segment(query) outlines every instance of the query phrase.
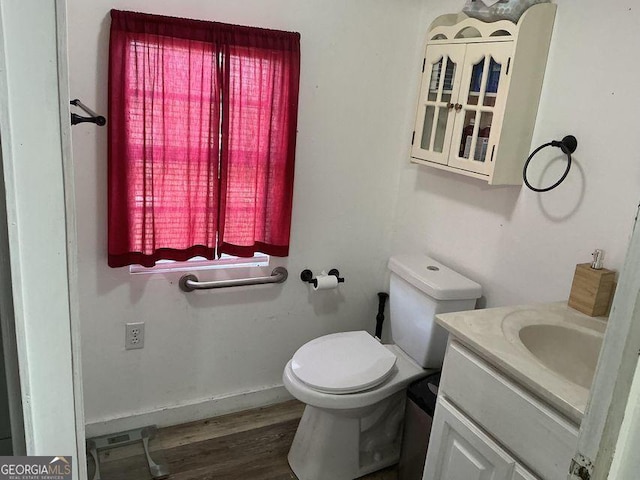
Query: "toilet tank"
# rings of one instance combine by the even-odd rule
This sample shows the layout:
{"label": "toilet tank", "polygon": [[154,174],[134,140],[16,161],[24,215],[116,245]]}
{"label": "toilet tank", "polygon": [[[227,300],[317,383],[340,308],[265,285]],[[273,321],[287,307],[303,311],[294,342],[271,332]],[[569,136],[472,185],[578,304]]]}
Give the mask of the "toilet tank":
{"label": "toilet tank", "polygon": [[474,309],[476,301],[481,295],[481,286],[429,257],[422,255],[398,255],[390,258],[388,267],[391,271],[390,286],[390,321],[392,341],[424,368],[442,368],[448,335],[446,330],[435,323],[435,314]]}

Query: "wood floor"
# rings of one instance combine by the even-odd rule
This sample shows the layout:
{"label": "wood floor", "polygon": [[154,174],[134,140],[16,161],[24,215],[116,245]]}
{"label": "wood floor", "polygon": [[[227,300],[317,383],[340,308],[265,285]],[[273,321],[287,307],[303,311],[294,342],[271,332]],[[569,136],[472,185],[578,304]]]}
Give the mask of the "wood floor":
{"label": "wood floor", "polygon": [[[282,480],[297,479],[287,464],[287,454],[304,408],[303,404],[294,400],[269,407],[261,408],[167,428],[160,429],[157,436],[150,442],[151,455],[156,463],[166,463],[169,467],[171,480]],[[103,480],[151,480],[141,444],[114,449],[101,454],[101,476]],[[396,466],[361,478],[368,480],[398,480]]]}

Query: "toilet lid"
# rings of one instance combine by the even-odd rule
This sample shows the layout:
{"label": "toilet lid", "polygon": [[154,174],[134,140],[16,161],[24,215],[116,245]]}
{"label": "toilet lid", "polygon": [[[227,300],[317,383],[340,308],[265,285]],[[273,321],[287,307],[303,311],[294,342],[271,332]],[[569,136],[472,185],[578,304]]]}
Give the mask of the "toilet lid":
{"label": "toilet lid", "polygon": [[299,380],[318,391],[337,394],[353,393],[373,387],[383,382],[391,373],[396,361],[396,356],[365,331],[354,331],[327,335],[313,340],[302,346],[294,355],[291,362],[292,371]]}

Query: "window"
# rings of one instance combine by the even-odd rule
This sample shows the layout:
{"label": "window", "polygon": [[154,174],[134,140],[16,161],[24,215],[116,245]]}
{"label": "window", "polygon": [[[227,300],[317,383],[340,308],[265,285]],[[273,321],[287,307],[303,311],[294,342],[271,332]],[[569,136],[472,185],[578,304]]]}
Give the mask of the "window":
{"label": "window", "polygon": [[257,252],[277,256],[288,255],[292,197],[299,76],[299,34],[112,10],[109,85],[109,265],[113,267],[138,264],[148,267],[160,260],[184,261],[197,256],[210,260],[225,255],[251,257]]}

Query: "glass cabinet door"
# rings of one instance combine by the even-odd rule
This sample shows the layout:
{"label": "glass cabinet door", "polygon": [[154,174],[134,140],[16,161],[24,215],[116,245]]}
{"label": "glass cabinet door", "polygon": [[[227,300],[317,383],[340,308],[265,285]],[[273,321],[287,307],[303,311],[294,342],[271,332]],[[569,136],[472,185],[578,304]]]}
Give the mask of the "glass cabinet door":
{"label": "glass cabinet door", "polygon": [[508,80],[508,71],[510,67],[510,57],[513,47],[513,42],[497,42],[493,43],[468,44],[465,55],[460,91],[453,130],[452,148],[449,165],[478,173],[489,174],[495,149],[497,134],[501,125]]}
{"label": "glass cabinet door", "polygon": [[412,157],[439,163],[447,164],[451,145],[451,133],[454,125],[455,107],[459,92],[463,61],[466,47],[462,45],[429,45],[426,50],[423,74],[412,148]]}

